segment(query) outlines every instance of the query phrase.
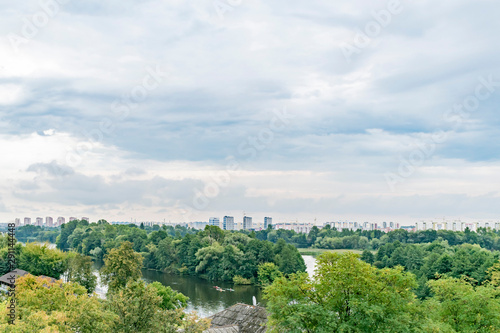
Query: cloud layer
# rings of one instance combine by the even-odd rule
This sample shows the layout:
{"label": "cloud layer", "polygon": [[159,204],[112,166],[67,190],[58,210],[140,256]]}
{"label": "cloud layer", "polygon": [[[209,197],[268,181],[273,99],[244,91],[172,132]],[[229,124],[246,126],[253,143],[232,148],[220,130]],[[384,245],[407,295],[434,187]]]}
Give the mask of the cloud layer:
{"label": "cloud layer", "polygon": [[497,41],[499,3],[490,0],[430,1],[370,1],[293,3],[282,1],[208,1],[64,1],[62,0],[14,2],[0,1],[0,61],[0,184],[0,219],[10,221],[17,217],[84,215],[111,220],[207,220],[212,215],[234,214],[238,219],[244,211],[258,219],[268,215],[284,220],[395,220],[408,224],[422,218],[449,217],[499,219],[499,157],[500,46]]}

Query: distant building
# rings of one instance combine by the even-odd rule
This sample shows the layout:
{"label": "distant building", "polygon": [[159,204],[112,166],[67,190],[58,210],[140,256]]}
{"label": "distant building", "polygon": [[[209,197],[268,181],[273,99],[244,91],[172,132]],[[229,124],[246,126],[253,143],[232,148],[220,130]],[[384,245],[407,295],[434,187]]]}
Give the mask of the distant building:
{"label": "distant building", "polygon": [[87,217],[82,217],[83,218],[80,220],[85,221],[89,222],[89,218]]}
{"label": "distant building", "polygon": [[24,225],[31,225],[31,218],[27,217],[25,217],[24,220]]}
{"label": "distant building", "polygon": [[20,218],[16,218],[15,220],[15,224],[17,228],[18,227],[20,226]]}
{"label": "distant building", "polygon": [[65,222],[65,218],[63,217],[58,217],[57,220],[57,226],[60,226],[64,224]]}
{"label": "distant building", "polygon": [[54,226],[53,223],[53,218],[51,217],[46,217],[45,225],[48,227],[52,227]]}
{"label": "distant building", "polygon": [[226,230],[235,230],[234,217],[230,216],[224,216],[223,221],[223,229]]}
{"label": "distant building", "polygon": [[74,221],[74,220],[78,221],[80,220],[76,217],[70,217],[68,222]]}
{"label": "distant building", "polygon": [[43,226],[43,218],[39,217],[36,218],[36,224],[34,225],[39,226]]}
{"label": "distant building", "polygon": [[282,229],[287,230],[292,230],[298,233],[309,233],[310,231],[315,225],[311,223],[310,223],[309,223],[289,222],[291,223],[277,223],[272,226],[276,230]]}
{"label": "distant building", "polygon": [[272,218],[270,217],[264,217],[264,229],[267,229],[269,225],[272,225]]}
{"label": "distant building", "polygon": [[242,229],[245,230],[253,229],[252,228],[252,217],[244,216],[243,219],[243,225]]}
{"label": "distant building", "polygon": [[220,227],[220,219],[216,217],[211,217],[209,220],[209,225],[214,226]]}
{"label": "distant building", "polygon": [[208,222],[200,222],[196,221],[198,222],[190,222],[188,223],[189,227],[200,230],[204,229],[208,224]]}

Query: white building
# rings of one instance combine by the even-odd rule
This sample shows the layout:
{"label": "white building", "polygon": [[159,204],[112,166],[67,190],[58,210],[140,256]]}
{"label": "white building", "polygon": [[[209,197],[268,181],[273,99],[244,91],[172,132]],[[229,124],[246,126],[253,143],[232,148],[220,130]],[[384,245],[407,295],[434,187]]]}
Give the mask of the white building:
{"label": "white building", "polygon": [[65,218],[63,217],[58,217],[57,220],[57,226],[60,226],[65,223]]}
{"label": "white building", "polygon": [[25,217],[24,220],[24,225],[31,225],[31,218],[27,217]]}
{"label": "white building", "polygon": [[69,222],[76,220],[78,221],[79,219],[76,217],[70,217],[69,220]]}
{"label": "white building", "polygon": [[288,230],[292,230],[298,233],[309,233],[313,226],[316,226],[312,223],[307,223],[292,222],[288,223],[279,223],[272,225],[275,230],[281,229]]}
{"label": "white building", "polygon": [[43,218],[39,217],[36,218],[36,224],[34,225],[39,226],[43,226]]}
{"label": "white building", "polygon": [[81,220],[89,222],[89,218],[87,217],[82,217],[82,219]]}
{"label": "white building", "polygon": [[16,218],[15,220],[15,224],[17,228],[18,227],[20,226],[20,218]]}
{"label": "white building", "polygon": [[243,219],[243,230],[247,230],[252,229],[252,217],[250,217],[244,216]]}
{"label": "white building", "polygon": [[230,216],[224,216],[223,221],[223,229],[226,230],[235,230],[234,217]]}
{"label": "white building", "polygon": [[217,217],[211,217],[209,220],[209,225],[211,226],[215,226],[220,227],[220,219]]}
{"label": "white building", "polygon": [[264,230],[268,228],[269,225],[272,225],[272,218],[270,217],[264,217]]}

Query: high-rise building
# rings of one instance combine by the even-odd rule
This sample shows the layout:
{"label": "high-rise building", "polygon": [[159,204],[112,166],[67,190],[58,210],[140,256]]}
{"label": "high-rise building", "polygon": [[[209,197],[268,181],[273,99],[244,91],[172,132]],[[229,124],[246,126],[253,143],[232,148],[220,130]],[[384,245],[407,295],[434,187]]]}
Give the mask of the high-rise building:
{"label": "high-rise building", "polygon": [[58,217],[57,220],[57,226],[60,226],[65,223],[65,218],[63,217]]}
{"label": "high-rise building", "polygon": [[83,218],[80,220],[84,221],[82,220],[89,222],[89,218],[87,217],[82,217]]}
{"label": "high-rise building", "polygon": [[24,225],[31,225],[31,218],[27,217],[25,217],[24,220]]}
{"label": "high-rise building", "polygon": [[39,226],[43,226],[43,218],[39,217],[36,218],[36,224],[34,225]]}
{"label": "high-rise building", "polygon": [[230,216],[224,216],[223,221],[223,229],[226,230],[234,230],[234,217]]}
{"label": "high-rise building", "polygon": [[17,218],[15,220],[15,226],[18,227],[20,226],[20,220],[21,219]]}
{"label": "high-rise building", "polygon": [[264,229],[267,229],[269,225],[272,225],[272,218],[270,217],[264,217]]}
{"label": "high-rise building", "polygon": [[252,229],[252,217],[250,217],[244,216],[243,219],[243,230],[247,230]]}
{"label": "high-rise building", "polygon": [[387,222],[383,222],[382,225],[382,226],[384,229],[387,228]]}
{"label": "high-rise building", "polygon": [[209,225],[211,226],[215,226],[220,227],[220,219],[216,217],[211,217],[209,220]]}
{"label": "high-rise building", "polygon": [[394,222],[390,222],[389,225],[392,230],[394,227]]}
{"label": "high-rise building", "polygon": [[69,222],[76,220],[78,221],[79,219],[76,217],[70,217],[69,220]]}
{"label": "high-rise building", "polygon": [[51,227],[55,226],[53,224],[53,218],[51,217],[46,217],[45,224],[47,227]]}

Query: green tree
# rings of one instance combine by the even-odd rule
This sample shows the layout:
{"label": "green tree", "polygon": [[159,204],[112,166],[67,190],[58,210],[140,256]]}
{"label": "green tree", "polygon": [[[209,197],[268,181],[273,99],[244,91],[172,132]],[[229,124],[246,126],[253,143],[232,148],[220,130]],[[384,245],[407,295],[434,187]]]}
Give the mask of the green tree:
{"label": "green tree", "polygon": [[116,314],[104,309],[98,297],[89,297],[85,288],[73,282],[65,283],[61,281],[51,282],[49,278],[36,277],[30,274],[16,279],[16,312],[17,318],[14,325],[10,325],[5,322],[6,303],[2,304],[3,313],[1,317],[0,328],[3,332],[86,332],[106,333],[114,331],[114,323],[117,318]]}
{"label": "green tree", "polygon": [[498,298],[500,291],[490,286],[481,286],[475,287],[468,282],[465,278],[460,279],[456,278],[443,278],[427,282],[435,296],[427,302],[429,308],[434,308],[433,313],[436,319],[448,325],[456,332],[500,332],[500,302]]}
{"label": "green tree", "polygon": [[77,254],[69,258],[68,265],[67,276],[69,281],[75,282],[81,285],[86,288],[88,293],[91,294],[93,293],[96,287],[97,283],[97,277],[93,273],[92,261],[90,257]]}
{"label": "green tree", "polygon": [[268,263],[263,263],[258,266],[258,280],[260,285],[266,286],[273,283],[275,279],[282,277],[282,273],[280,272],[278,267],[273,263],[272,263],[266,262]]}
{"label": "green tree", "polygon": [[265,289],[265,296],[268,301],[267,308],[270,314],[269,326],[272,332],[415,332],[419,329],[421,317],[418,306],[418,302],[411,290],[416,284],[413,274],[403,272],[402,268],[379,270],[360,260],[358,255],[351,253],[342,254],[332,253],[324,253],[318,259],[315,277],[312,281],[307,273],[291,274],[290,279],[279,278],[270,286]]}
{"label": "green tree", "polygon": [[134,281],[138,279],[142,276],[141,268],[143,259],[141,255],[135,252],[132,247],[132,243],[128,242],[123,242],[119,248],[111,250],[104,260],[105,265],[101,269],[100,274],[102,279],[108,286],[108,293],[113,293],[120,289],[125,287],[130,280]]}
{"label": "green tree", "polygon": [[150,285],[155,288],[157,293],[162,299],[162,301],[159,305],[159,307],[165,310],[171,310],[184,308],[187,306],[187,302],[189,298],[181,293],[175,291],[168,286],[164,286],[159,282],[156,281],[150,284]]}

